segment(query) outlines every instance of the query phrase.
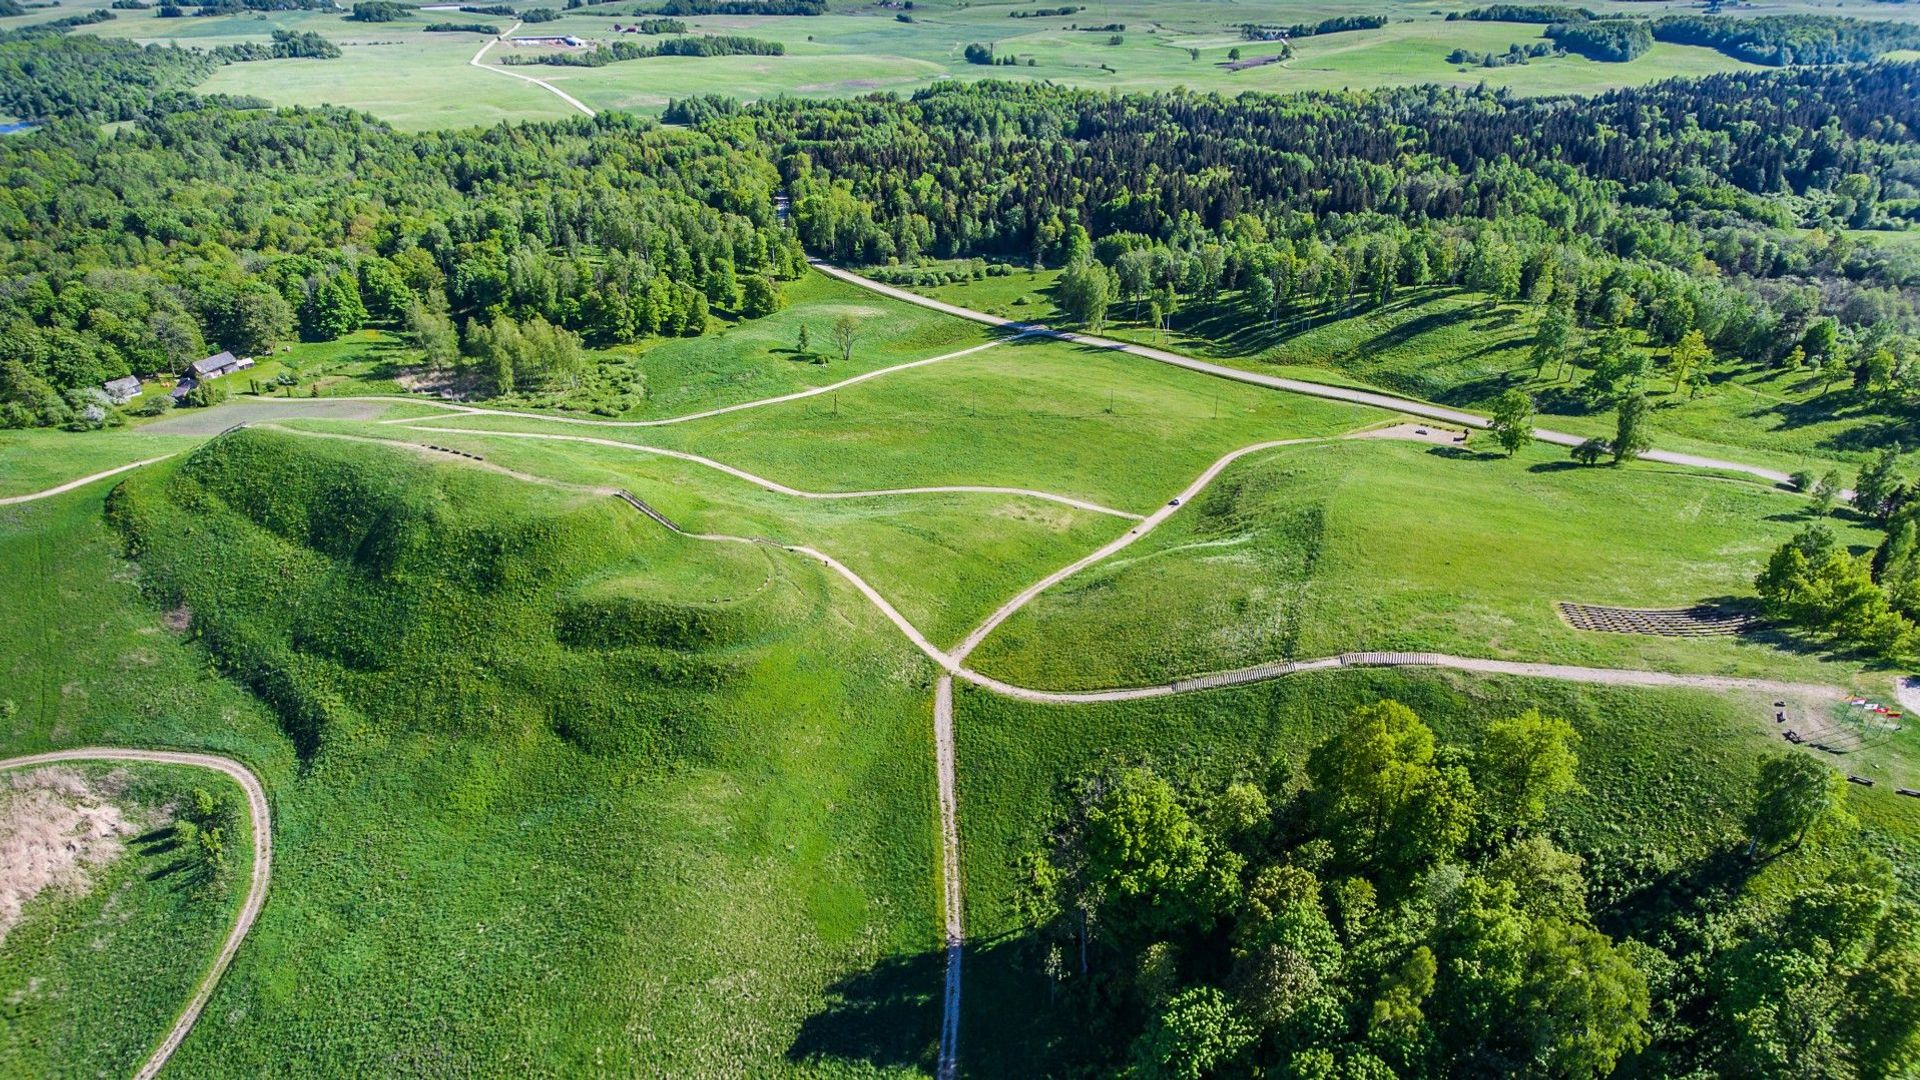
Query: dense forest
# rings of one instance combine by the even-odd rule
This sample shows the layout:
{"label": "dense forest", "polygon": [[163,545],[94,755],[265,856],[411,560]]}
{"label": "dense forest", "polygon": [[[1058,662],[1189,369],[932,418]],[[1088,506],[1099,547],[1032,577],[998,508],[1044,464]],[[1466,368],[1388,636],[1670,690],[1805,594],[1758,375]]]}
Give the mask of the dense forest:
{"label": "dense forest", "polygon": [[[705,305],[733,310],[745,275],[796,273],[807,250],[868,266],[962,256],[1080,267],[1066,292],[1090,303],[1129,301],[1169,314],[1182,303],[1232,297],[1259,320],[1387,301],[1400,289],[1448,285],[1549,306],[1603,345],[1611,329],[1665,348],[1696,332],[1718,358],[1841,369],[1846,383],[1901,399],[1920,390],[1920,258],[1912,250],[1852,242],[1844,231],[1920,219],[1920,93],[1914,64],[1816,68],[1670,82],[1578,100],[1421,88],[1357,94],[1117,95],[1033,85],[945,84],[905,100],[676,102],[671,119],[700,122],[692,133],[603,118],[584,132],[566,125],[402,136],[362,117],[344,119],[320,158],[294,149],[316,140],[316,113],[232,114],[219,102],[175,93],[214,62],[204,54],[75,36],[0,45],[16,116],[147,119],[110,141],[61,125],[0,147],[16,183],[0,205],[6,242],[13,338],[77,333],[92,343],[23,388],[17,369],[4,389],[19,422],[56,422],[55,398],[128,371],[156,371],[202,345],[246,349],[359,321],[319,318],[327,283],[385,296],[366,316],[399,327],[419,308],[431,321],[537,316],[600,344],[705,329]],[[86,302],[50,300],[104,272],[136,276],[135,322],[151,324],[156,304],[192,326],[167,349],[126,329],[95,333]],[[294,316],[240,332],[204,288],[172,289],[181,267],[217,265],[222,276],[279,297]],[[1615,348],[1587,358],[1596,405],[1647,375],[1641,353]],[[359,198],[373,221],[357,232],[324,220]],[[784,185],[792,197],[794,233],[770,221],[772,193]],[[104,189],[122,207],[117,218],[70,210]],[[1572,336],[1543,346],[1540,363],[1564,363]],[[532,160],[523,143],[582,150]],[[661,163],[654,169],[612,167],[632,157]],[[234,196],[215,205],[206,185],[224,185]],[[348,149],[379,168],[350,168]]]}
{"label": "dense forest", "polygon": [[1822,319],[1832,319],[1846,344],[1913,333],[1920,271],[1912,255],[1843,241],[1838,231],[1912,216],[1920,205],[1920,152],[1904,134],[1920,119],[1913,64],[1724,77],[1614,92],[1592,100],[1521,99],[1429,88],[1358,95],[1122,96],[1031,86],[938,87],[904,103],[878,98],[839,104],[764,103],[707,125],[712,131],[752,124],[767,144],[787,146],[782,161],[802,238],[813,251],[865,264],[978,254],[1061,266],[1070,260],[1074,226],[1083,227],[1121,294],[1157,294],[1166,302],[1238,290],[1259,316],[1301,305],[1385,300],[1402,287],[1450,283],[1568,306],[1584,323],[1630,327],[1670,344],[1697,328],[1720,353],[1767,365],[1784,361]]}
{"label": "dense forest", "polygon": [[[141,46],[129,41],[66,32],[78,24],[69,19],[0,33],[0,113],[37,120],[64,117],[107,121],[131,119],[175,98],[221,64],[284,58],[332,59],[341,56],[337,45],[315,32],[275,29],[269,42],[222,45],[207,51],[155,45]],[[193,107],[191,102],[172,100],[175,105]]]}
{"label": "dense forest", "polygon": [[1775,16],[1744,19],[1672,16],[1656,20],[1651,25],[1652,36],[1659,41],[1712,47],[1731,56],[1754,63],[1773,66],[1859,62],[1869,61],[1888,51],[1920,49],[1920,25],[1819,16]]}
{"label": "dense forest", "polygon": [[[754,277],[798,275],[805,260],[792,236],[773,222],[774,168],[764,157],[712,136],[660,130],[649,121],[616,114],[574,123],[477,132],[399,134],[363,116],[332,110],[240,112],[210,106],[151,114],[134,129],[103,140],[87,125],[56,123],[28,138],[0,141],[0,167],[11,179],[0,205],[0,417],[10,426],[74,422],[98,403],[88,390],[120,375],[177,372],[190,360],[220,349],[254,355],[290,339],[332,339],[372,321],[400,329],[432,363],[457,363],[462,345],[491,366],[484,372],[495,389],[549,385],[578,376],[578,338],[609,344],[657,334],[703,334],[712,308],[736,310]],[[490,348],[487,332],[517,325],[510,348]]]}
{"label": "dense forest", "polygon": [[1601,62],[1627,62],[1637,59],[1651,49],[1655,39],[1649,24],[1638,20],[1608,19],[1580,21],[1550,25],[1545,33],[1563,49]]}
{"label": "dense forest", "polygon": [[1101,769],[1070,786],[1058,827],[1026,861],[1028,918],[1040,929],[1029,948],[1106,1072],[1141,1077],[1261,1076],[1315,1078],[1694,1076],[1906,1076],[1920,1058],[1920,997],[1909,974],[1920,960],[1920,913],[1901,899],[1892,865],[1876,856],[1846,861],[1763,910],[1729,903],[1742,879],[1776,856],[1845,832],[1844,779],[1824,763],[1801,753],[1770,758],[1758,772],[1743,852],[1729,852],[1721,881],[1643,883],[1651,894],[1598,913],[1589,906],[1599,884],[1587,859],[1558,845],[1546,824],[1553,807],[1577,790],[1578,735],[1568,722],[1533,711],[1491,723],[1475,747],[1444,745],[1410,708],[1390,700],[1357,709],[1301,763],[1251,764],[1233,782],[1181,781],[1140,765]]}

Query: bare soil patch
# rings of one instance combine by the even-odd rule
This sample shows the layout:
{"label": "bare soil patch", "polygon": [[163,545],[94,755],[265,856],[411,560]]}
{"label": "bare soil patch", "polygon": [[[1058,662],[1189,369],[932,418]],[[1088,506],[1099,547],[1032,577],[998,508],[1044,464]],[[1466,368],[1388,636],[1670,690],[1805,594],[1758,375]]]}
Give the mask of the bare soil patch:
{"label": "bare soil patch", "polygon": [[111,799],[120,787],[113,774],[96,783],[71,767],[50,767],[7,776],[0,784],[0,942],[20,919],[25,904],[49,889],[83,894],[90,885],[90,872],[118,858],[124,852],[124,840],[143,830]]}

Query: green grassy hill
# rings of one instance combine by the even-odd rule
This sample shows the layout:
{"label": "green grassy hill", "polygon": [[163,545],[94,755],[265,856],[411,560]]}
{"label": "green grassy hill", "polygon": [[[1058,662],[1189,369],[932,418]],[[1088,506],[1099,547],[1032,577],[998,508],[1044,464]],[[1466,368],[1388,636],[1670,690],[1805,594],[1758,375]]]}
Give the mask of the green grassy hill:
{"label": "green grassy hill", "polygon": [[[194,1075],[257,1075],[295,1057],[331,1072],[758,1069],[779,1062],[829,1069],[865,1037],[834,1007],[861,972],[885,963],[912,969],[936,944],[926,665],[833,577],[784,555],[676,539],[614,500],[558,491],[380,449],[253,430],[229,436],[121,487],[111,516],[136,558],[148,596],[190,615],[197,646],[168,637],[116,568],[93,501],[56,520],[67,532],[61,592],[87,591],[109,623],[90,651],[48,609],[19,625],[9,685],[53,691],[24,705],[12,750],[79,736],[222,747],[264,765],[275,801],[278,849],[271,902],[237,962],[174,1067]],[[905,981],[913,1000],[880,1043],[902,1065],[925,1060],[938,1024],[925,984]],[[29,529],[7,526],[7,573],[31,575],[54,518],[35,508]],[[159,658],[141,677],[178,690],[136,698],[115,654],[143,638]],[[243,696],[193,669],[200,649],[270,706],[273,734]]]}
{"label": "green grassy hill", "polygon": [[[1384,305],[1312,313],[1273,324],[1250,319],[1236,294],[1189,305],[1176,314],[1171,334],[1141,324],[1133,303],[1116,304],[1103,334],[1265,372],[1340,384],[1369,386],[1452,406],[1483,411],[1506,389],[1522,388],[1537,400],[1539,424],[1583,435],[1612,435],[1613,414],[1584,400],[1578,389],[1587,372],[1578,353],[1564,371],[1535,372],[1530,360],[1538,311],[1531,305],[1490,305],[1484,296],[1451,289],[1410,290]],[[1883,445],[1920,445],[1920,428],[1905,411],[1840,382],[1829,386],[1812,370],[1754,369],[1728,360],[1710,369],[1710,388],[1696,397],[1675,390],[1666,366],[1668,350],[1636,340],[1631,347],[1649,355],[1652,369],[1644,385],[1655,406],[1653,422],[1661,448],[1719,456],[1786,471],[1839,467],[1847,477]],[[1014,318],[1062,323],[1051,294],[1059,273],[1044,270],[919,289],[938,299]]]}
{"label": "green grassy hill", "polygon": [[[1654,465],[1587,469],[1566,462],[1556,448],[1538,447],[1512,460],[1392,440],[1351,440],[1275,450],[1237,462],[1183,512],[1136,546],[1041,595],[987,640],[973,658],[981,670],[1023,685],[1076,689],[1157,683],[1190,674],[1358,650],[1439,651],[1533,661],[1800,678],[1845,685],[1861,666],[1783,649],[1778,639],[1671,639],[1574,631],[1556,616],[1553,601],[1659,608],[1752,598],[1752,579],[1771,551],[1808,521],[1803,500],[1749,483]],[[1845,541],[1864,549],[1878,541],[1870,529],[1835,522]]]}

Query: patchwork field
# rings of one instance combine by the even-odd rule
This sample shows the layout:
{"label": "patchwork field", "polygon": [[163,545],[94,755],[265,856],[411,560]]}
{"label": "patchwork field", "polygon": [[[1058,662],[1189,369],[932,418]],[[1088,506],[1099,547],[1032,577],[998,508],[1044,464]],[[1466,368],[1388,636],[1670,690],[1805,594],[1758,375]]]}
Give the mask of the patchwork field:
{"label": "patchwork field", "polygon": [[[515,69],[550,81],[592,108],[658,113],[673,99],[710,93],[746,98],[850,96],[877,91],[911,92],[944,79],[1006,78],[1129,91],[1185,87],[1222,92],[1328,90],[1437,83],[1536,94],[1589,92],[1673,77],[1752,68],[1708,48],[1662,43],[1632,63],[1602,63],[1573,55],[1536,59],[1524,66],[1481,67],[1446,62],[1453,49],[1499,53],[1541,39],[1540,25],[1445,20],[1444,14],[1474,6],[1452,2],[1418,12],[1387,3],[1241,3],[1228,12],[1208,3],[1117,0],[1063,16],[1010,18],[1032,4],[923,2],[911,10],[864,2],[837,3],[820,17],[704,16],[685,19],[694,34],[740,34],[783,43],[785,56],[664,57],[589,68],[540,66]],[[266,40],[275,28],[318,32],[342,46],[341,59],[260,61],[223,66],[199,90],[261,97],[277,105],[333,104],[363,109],[408,130],[577,116],[561,98],[536,85],[486,70],[508,55],[541,47],[496,47],[479,67],[468,63],[487,38],[477,33],[424,33],[436,13],[366,25],[333,13],[286,11],[161,20],[150,10],[124,10],[87,32],[137,41],[202,47]],[[1240,23],[1292,24],[1357,13],[1387,16],[1383,27],[1296,39],[1296,55],[1284,62],[1232,70],[1228,52],[1252,59],[1273,46],[1240,38]],[[626,4],[563,12],[558,19],[521,28],[519,35],[573,35],[592,42],[613,39],[612,24],[641,8]],[[1694,9],[1676,0],[1587,5],[1596,10],[1649,16]],[[106,5],[106,0],[75,0],[0,21],[0,29]],[[991,46],[1012,65],[983,66],[965,61],[962,50],[972,42]],[[1827,9],[1785,2],[1741,5],[1740,15],[1768,15]],[[1902,5],[1888,4],[1873,18],[1909,18]],[[487,15],[504,32],[514,20]]]}

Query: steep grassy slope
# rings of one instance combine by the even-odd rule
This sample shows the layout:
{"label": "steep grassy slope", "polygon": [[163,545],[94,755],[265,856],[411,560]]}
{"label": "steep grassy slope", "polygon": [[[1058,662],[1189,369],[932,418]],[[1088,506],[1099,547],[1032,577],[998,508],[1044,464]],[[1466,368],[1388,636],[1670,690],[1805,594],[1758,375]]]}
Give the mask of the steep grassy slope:
{"label": "steep grassy slope", "polygon": [[[1139,305],[1123,302],[1110,311],[1105,334],[1261,371],[1347,385],[1363,385],[1482,412],[1507,388],[1524,388],[1539,404],[1538,424],[1586,435],[1612,435],[1613,413],[1589,403],[1577,391],[1586,374],[1578,348],[1567,370],[1535,373],[1530,358],[1538,310],[1528,305],[1490,306],[1483,296],[1451,289],[1409,290],[1383,306],[1308,313],[1272,324],[1250,318],[1236,293],[1215,302],[1191,301],[1175,315],[1173,333],[1165,334],[1141,323]],[[1638,344],[1653,362],[1645,387],[1655,403],[1653,422],[1661,448],[1727,457],[1787,471],[1840,466],[1846,474],[1880,448],[1897,440],[1910,447],[1920,440],[1920,431],[1909,412],[1840,383],[1827,388],[1812,371],[1752,370],[1731,361],[1710,366],[1711,387],[1697,397],[1674,392],[1665,349]],[[1059,272],[1044,270],[918,290],[936,298],[1010,317],[1060,321],[1051,295]]]}
{"label": "steep grassy slope", "polygon": [[[676,539],[613,500],[555,491],[371,447],[248,430],[125,484],[111,507],[155,598],[186,609],[211,656],[270,704],[280,735],[216,711],[184,710],[138,728],[159,745],[249,740],[266,756],[296,750],[298,765],[274,770],[278,846],[272,900],[237,962],[175,1066],[191,1076],[258,1075],[296,1058],[330,1073],[494,1074],[838,1069],[856,1038],[838,984],[885,960],[912,974],[886,986],[844,985],[914,1003],[879,1044],[898,1063],[925,1061],[938,1025],[915,959],[936,944],[926,666],[834,578],[784,555]],[[40,700],[16,739],[29,745],[81,737],[59,701]],[[14,677],[38,687],[63,676],[43,649]],[[112,569],[97,545],[75,571],[82,580]]]}
{"label": "steep grassy slope", "polygon": [[[1807,523],[1805,501],[1761,486],[1669,467],[1579,468],[1544,446],[1512,460],[1390,440],[1347,440],[1281,449],[1240,461],[1148,539],[1048,592],[1008,621],[974,656],[980,669],[1023,684],[1069,688],[1149,684],[1188,674],[1359,649],[1434,650],[1521,660],[1701,671],[1846,682],[1860,667],[1782,648],[1773,640],[1686,640],[1574,631],[1559,620],[1553,601],[1668,608],[1752,595],[1751,581],[1773,548]],[[1876,543],[1870,529],[1833,525],[1856,547]]]}
{"label": "steep grassy slope", "polygon": [[629,448],[564,440],[604,437],[590,429],[548,430],[557,440],[380,425],[302,424],[297,428],[428,444],[460,450],[524,473],[580,483],[628,488],[689,531],[769,539],[817,548],[852,568],[937,644],[951,645],[1018,589],[1119,534],[1130,522],[1123,518],[1020,495],[966,492],[922,493],[853,499],[807,499],[768,490],[712,468]]}

